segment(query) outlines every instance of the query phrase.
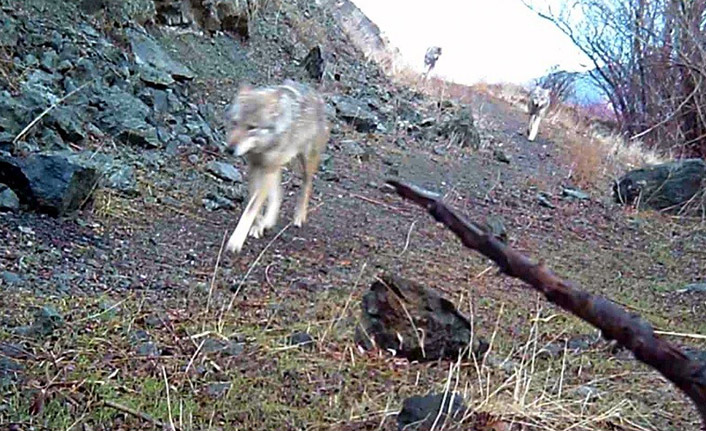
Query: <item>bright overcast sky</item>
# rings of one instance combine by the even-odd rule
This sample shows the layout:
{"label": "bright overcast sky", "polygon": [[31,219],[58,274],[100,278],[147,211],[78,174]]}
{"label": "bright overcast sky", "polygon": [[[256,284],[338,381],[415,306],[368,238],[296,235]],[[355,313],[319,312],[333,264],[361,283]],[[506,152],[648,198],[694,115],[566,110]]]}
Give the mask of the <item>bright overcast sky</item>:
{"label": "bright overcast sky", "polygon": [[433,73],[458,82],[471,83],[479,81],[523,83],[542,75],[553,65],[558,64],[567,70],[584,70],[588,62],[564,35],[549,22],[540,18],[524,6],[520,0],[396,0],[352,0],[374,22],[378,25],[394,46],[400,49],[407,62],[418,68],[422,69],[424,53],[429,46],[436,45],[441,46],[443,51]]}

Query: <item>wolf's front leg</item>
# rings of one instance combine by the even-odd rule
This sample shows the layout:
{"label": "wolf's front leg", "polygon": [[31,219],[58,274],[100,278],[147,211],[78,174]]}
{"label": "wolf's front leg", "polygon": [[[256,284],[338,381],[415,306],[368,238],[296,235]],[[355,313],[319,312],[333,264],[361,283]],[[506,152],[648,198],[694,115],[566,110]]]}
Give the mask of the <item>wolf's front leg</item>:
{"label": "wolf's front leg", "polygon": [[259,214],[266,197],[264,193],[260,191],[256,191],[251,197],[235,229],[228,242],[226,248],[227,251],[238,253],[242,248],[247,237],[248,232],[253,224],[257,215]]}
{"label": "wolf's front leg", "polygon": [[281,180],[281,169],[265,173],[262,186],[263,193],[267,195],[268,199],[266,211],[264,216],[255,222],[250,231],[250,235],[256,238],[263,236],[265,230],[273,227],[276,225],[282,199]]}

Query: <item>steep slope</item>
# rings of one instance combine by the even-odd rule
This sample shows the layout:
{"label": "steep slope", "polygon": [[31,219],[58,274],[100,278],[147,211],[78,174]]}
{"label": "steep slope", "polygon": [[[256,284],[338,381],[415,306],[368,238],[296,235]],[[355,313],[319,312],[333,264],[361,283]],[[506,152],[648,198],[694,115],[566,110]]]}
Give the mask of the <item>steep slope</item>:
{"label": "steep slope", "polygon": [[[216,7],[214,16],[181,9],[185,2],[100,2],[49,2],[36,0],[3,2],[1,148],[16,157],[51,151],[104,172],[93,199],[75,216],[52,218],[28,210],[0,215],[0,387],[0,423],[25,428],[113,430],[175,425],[177,429],[397,429],[394,418],[404,398],[454,385],[472,408],[520,420],[542,429],[695,429],[695,418],[685,400],[653,372],[603,343],[591,343],[591,330],[526,293],[515,281],[494,275],[487,261],[469,253],[418,210],[398,200],[382,184],[393,176],[444,193],[449,202],[474,219],[496,217],[505,222],[511,245],[532,254],[591,291],[604,293],[646,315],[661,329],[702,334],[704,305],[697,293],[678,290],[703,276],[704,226],[663,217],[620,212],[598,189],[585,201],[562,195],[571,169],[563,160],[564,142],[524,140],[524,113],[483,94],[467,93],[463,102],[430,96],[392,82],[349,36],[332,4],[307,1],[240,2],[248,9],[217,10],[219,2],[189,2],[189,6]],[[289,225],[300,178],[296,170],[284,172],[285,199],[281,223],[262,240],[249,239],[242,255],[222,255],[221,246],[241,213],[244,181],[219,169],[225,162],[245,176],[244,162],[222,154],[222,112],[242,81],[270,85],[287,77],[307,81],[321,89],[328,103],[334,132],[315,182],[310,222],[299,230]],[[438,290],[472,320],[474,333],[491,340],[491,354],[482,363],[460,360],[459,366],[411,363],[382,350],[361,351],[354,341],[362,294],[382,271],[394,272]],[[300,63],[314,46],[320,46],[328,62],[323,84],[313,84]],[[301,348],[291,341],[314,341]]]}

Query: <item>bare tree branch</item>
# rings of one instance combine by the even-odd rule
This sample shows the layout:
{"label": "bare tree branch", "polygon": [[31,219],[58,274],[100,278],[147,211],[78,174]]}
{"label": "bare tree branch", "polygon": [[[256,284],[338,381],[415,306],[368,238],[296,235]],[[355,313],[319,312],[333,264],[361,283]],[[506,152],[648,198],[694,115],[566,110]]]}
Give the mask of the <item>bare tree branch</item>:
{"label": "bare tree branch", "polygon": [[414,186],[392,180],[387,183],[392,185],[400,196],[422,206],[436,219],[457,235],[465,246],[474,250],[493,260],[505,274],[520,279],[542,293],[550,301],[601,330],[606,339],[614,339],[631,351],[638,360],[654,368],[684,392],[694,403],[702,419],[702,429],[706,431],[706,363],[691,360],[680,349],[655,335],[651,325],[636,314],[629,313],[621,307],[605,298],[587,292],[560,278],[541,263],[536,263],[496,239],[476,224],[470,222],[445,205],[438,195]]}

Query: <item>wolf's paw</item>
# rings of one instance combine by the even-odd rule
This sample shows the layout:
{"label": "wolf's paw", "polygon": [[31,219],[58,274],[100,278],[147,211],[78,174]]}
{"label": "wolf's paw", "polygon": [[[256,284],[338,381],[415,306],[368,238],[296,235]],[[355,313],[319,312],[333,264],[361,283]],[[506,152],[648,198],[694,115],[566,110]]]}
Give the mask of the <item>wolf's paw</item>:
{"label": "wolf's paw", "polygon": [[238,238],[234,235],[232,235],[229,240],[226,246],[226,251],[233,253],[237,253],[236,254],[240,252],[243,246],[245,238]]}
{"label": "wolf's paw", "polygon": [[307,216],[305,212],[297,212],[295,215],[293,222],[294,226],[299,227],[300,227],[306,222],[306,218]]}
{"label": "wolf's paw", "polygon": [[256,222],[251,228],[249,234],[251,236],[255,238],[261,238],[264,234],[266,228],[265,227],[261,222]]}

